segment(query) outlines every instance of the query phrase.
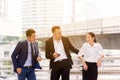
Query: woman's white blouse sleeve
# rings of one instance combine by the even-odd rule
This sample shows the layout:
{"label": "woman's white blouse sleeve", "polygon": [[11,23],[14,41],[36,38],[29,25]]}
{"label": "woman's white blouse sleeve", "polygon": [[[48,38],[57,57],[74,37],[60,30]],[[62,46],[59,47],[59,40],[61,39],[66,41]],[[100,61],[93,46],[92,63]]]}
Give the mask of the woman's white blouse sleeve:
{"label": "woman's white blouse sleeve", "polygon": [[84,55],[85,47],[85,43],[84,43],[79,51],[78,56],[79,57],[83,56]]}
{"label": "woman's white blouse sleeve", "polygon": [[99,48],[98,52],[99,50],[98,54],[99,52],[99,56],[103,55],[104,57],[103,50],[103,49],[100,43],[98,43]]}

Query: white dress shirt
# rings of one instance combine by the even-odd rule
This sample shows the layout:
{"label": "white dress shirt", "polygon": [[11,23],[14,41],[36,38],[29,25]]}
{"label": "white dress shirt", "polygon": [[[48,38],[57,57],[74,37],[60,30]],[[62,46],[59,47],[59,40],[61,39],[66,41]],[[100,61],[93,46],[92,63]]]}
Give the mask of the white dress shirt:
{"label": "white dress shirt", "polygon": [[25,66],[31,66],[32,64],[32,58],[31,55],[32,57],[31,51],[31,47],[30,43],[32,43],[27,40],[28,44],[28,54],[27,59],[24,65]]}
{"label": "white dress shirt", "polygon": [[62,40],[60,38],[59,42],[53,39],[54,46],[55,52],[56,53],[60,54],[60,56],[55,59],[55,62],[62,59],[67,59],[67,58],[64,48]]}
{"label": "white dress shirt", "polygon": [[[28,45],[28,55],[25,63],[24,66],[32,66],[32,58],[31,45],[31,41],[30,43],[27,39]],[[32,41],[32,45],[34,53],[35,53],[35,46],[36,46],[34,41],[33,43]]]}
{"label": "white dress shirt", "polygon": [[94,43],[94,45],[92,46],[88,43],[84,43],[81,48],[78,54],[79,57],[83,55],[84,55],[83,59],[88,62],[97,62],[98,58],[102,55],[105,55],[103,53],[103,49],[100,43]]}

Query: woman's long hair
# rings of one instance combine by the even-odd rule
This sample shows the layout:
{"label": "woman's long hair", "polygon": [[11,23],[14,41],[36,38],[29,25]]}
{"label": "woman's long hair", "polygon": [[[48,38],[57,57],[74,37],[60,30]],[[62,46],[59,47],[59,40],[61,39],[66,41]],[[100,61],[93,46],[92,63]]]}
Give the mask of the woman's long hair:
{"label": "woman's long hair", "polygon": [[97,42],[96,37],[96,35],[92,32],[88,32],[89,35],[93,38],[94,38],[94,42],[96,43]]}

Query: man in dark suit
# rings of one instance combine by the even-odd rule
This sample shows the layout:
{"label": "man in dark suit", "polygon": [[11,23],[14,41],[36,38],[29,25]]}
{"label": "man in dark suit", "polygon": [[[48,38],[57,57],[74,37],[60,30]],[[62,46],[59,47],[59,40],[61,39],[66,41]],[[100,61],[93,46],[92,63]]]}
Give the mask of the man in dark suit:
{"label": "man in dark suit", "polygon": [[59,26],[53,26],[52,29],[53,37],[52,37],[46,41],[46,58],[50,59],[50,69],[52,69],[51,72],[51,80],[59,80],[59,79],[61,75],[61,79],[64,80],[69,80],[70,68],[71,68],[73,63],[71,58],[70,51],[70,50],[76,53],[80,52],[79,51],[78,49],[74,48],[72,44],[70,42],[68,38],[62,36],[61,31]]}
{"label": "man in dark suit", "polygon": [[11,56],[14,68],[14,70],[18,75],[18,80],[26,80],[25,78],[27,78],[27,80],[32,80],[36,80],[35,72],[35,68],[41,68],[39,65],[38,61],[41,61],[41,57],[39,55],[38,43],[34,40],[36,40],[36,36],[35,34],[36,32],[32,29],[28,29],[26,32],[27,40],[23,41],[19,41],[17,45],[12,54],[12,56]]}

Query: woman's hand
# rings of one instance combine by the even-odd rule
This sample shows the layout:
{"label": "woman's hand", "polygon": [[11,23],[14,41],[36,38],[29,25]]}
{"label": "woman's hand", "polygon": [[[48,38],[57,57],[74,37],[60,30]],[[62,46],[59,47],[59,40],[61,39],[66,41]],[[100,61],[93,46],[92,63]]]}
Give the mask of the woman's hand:
{"label": "woman's hand", "polygon": [[100,67],[101,67],[101,63],[102,65],[100,58],[97,62],[97,66]]}
{"label": "woman's hand", "polygon": [[83,67],[86,72],[88,69],[88,67],[86,63],[85,64],[84,62]]}

